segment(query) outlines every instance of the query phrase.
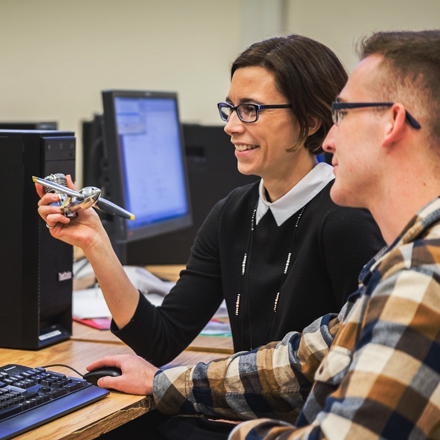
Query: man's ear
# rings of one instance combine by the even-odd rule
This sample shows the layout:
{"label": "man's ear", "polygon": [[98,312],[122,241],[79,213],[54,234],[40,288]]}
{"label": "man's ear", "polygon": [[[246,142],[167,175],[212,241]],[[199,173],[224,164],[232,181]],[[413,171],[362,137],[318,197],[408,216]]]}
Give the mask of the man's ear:
{"label": "man's ear", "polygon": [[316,117],[314,116],[308,115],[308,136],[310,136],[314,134],[318,131],[322,124],[320,120]]}
{"label": "man's ear", "polygon": [[401,140],[404,135],[406,129],[409,129],[406,125],[406,111],[404,106],[400,103],[396,103],[391,107],[390,116],[386,123],[384,138],[382,145],[385,146],[390,146],[395,143]]}

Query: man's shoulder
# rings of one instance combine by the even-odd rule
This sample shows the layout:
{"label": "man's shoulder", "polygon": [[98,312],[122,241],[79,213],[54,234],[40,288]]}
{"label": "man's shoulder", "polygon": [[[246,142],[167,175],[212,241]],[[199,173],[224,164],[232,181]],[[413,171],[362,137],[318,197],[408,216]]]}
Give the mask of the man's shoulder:
{"label": "man's shoulder", "polygon": [[435,223],[431,224],[428,228],[424,229],[422,234],[413,240],[396,246],[384,255],[378,266],[378,269],[384,279],[396,274],[399,271],[407,270],[422,271],[433,276],[436,272],[440,277],[440,219]]}

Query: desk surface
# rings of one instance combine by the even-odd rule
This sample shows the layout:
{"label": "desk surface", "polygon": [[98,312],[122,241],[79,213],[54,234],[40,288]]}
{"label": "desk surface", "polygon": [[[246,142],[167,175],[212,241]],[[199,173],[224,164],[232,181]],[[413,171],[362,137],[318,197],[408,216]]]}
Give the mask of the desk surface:
{"label": "desk surface", "polygon": [[[215,336],[197,336],[192,343],[188,346],[187,351],[220,353],[225,354],[233,354],[233,345],[231,337]],[[118,345],[124,345],[124,343],[112,333],[108,330],[97,330],[81,323],[73,322],[73,331],[72,340],[87,342],[95,342]]]}
{"label": "desk surface", "polygon": [[[229,354],[233,354],[233,343],[231,337],[215,336],[199,336],[188,346],[187,350],[192,351],[211,352]],[[95,329],[79,323],[73,322],[73,334],[72,339],[79,341],[98,342],[114,344],[123,344],[122,341],[107,330],[98,331]],[[153,266],[146,266],[146,269],[161,278],[176,282],[179,277],[180,271],[186,267],[183,265],[161,265]]]}
{"label": "desk surface", "polygon": [[163,279],[176,282],[180,275],[181,270],[185,269],[185,265],[152,265],[148,266],[145,266],[145,268],[157,276]]}
{"label": "desk surface", "polygon": [[[15,438],[23,440],[32,440],[73,439],[78,440],[95,438],[149,411],[154,406],[151,397],[129,395],[113,391],[104,399],[21,435]],[[102,331],[74,322],[73,327],[73,335],[70,340],[36,351],[5,349],[0,348],[0,364],[14,363],[34,367],[58,363],[69,365],[80,372],[86,373],[86,366],[95,360],[107,355],[116,354],[134,354],[131,350],[109,331]],[[188,349],[176,358],[170,365],[191,365],[201,361],[205,362],[218,358],[223,357],[232,352],[232,343],[231,338],[198,336]],[[176,281],[183,266],[154,266],[147,268],[159,276]],[[76,375],[73,371],[62,367],[51,367],[48,369],[72,376]]]}
{"label": "desk surface", "polygon": [[[153,405],[151,397],[130,395],[112,391],[109,396],[99,401],[17,437],[23,440],[78,439],[92,439],[121,425],[149,411]],[[122,344],[111,344],[70,340],[38,351],[0,349],[0,358],[2,364],[14,363],[32,367],[47,365],[57,363],[67,364],[80,372],[86,372],[86,366],[92,361],[109,354],[118,354],[133,353],[131,349]],[[173,361],[171,365],[190,365],[200,361],[209,361],[223,356],[217,353],[199,353],[186,351]],[[51,367],[48,369],[72,376],[76,376],[75,372],[62,367]]]}

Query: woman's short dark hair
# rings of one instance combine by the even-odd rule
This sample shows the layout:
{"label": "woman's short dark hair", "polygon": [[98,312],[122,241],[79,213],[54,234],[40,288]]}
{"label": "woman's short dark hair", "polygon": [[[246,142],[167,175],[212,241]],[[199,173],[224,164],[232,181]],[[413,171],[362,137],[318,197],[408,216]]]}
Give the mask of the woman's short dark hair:
{"label": "woman's short dark hair", "polygon": [[[298,145],[304,144],[307,149],[314,154],[319,154],[323,153],[322,142],[332,125],[331,104],[344,86],[348,77],[345,69],[340,61],[332,51],[324,45],[307,37],[293,34],[287,36],[270,38],[253,44],[238,56],[231,66],[231,79],[238,68],[258,66],[263,67],[274,74],[277,88],[293,107],[293,111],[300,125],[302,135],[292,150],[296,149]],[[317,118],[322,124],[315,134],[308,136],[309,116]]]}

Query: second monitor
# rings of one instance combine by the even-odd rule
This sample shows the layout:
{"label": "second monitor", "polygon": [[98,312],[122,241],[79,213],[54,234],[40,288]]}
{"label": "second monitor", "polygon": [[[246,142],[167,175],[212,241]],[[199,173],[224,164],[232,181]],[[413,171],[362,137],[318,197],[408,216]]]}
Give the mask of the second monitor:
{"label": "second monitor", "polygon": [[197,232],[215,203],[226,196],[236,187],[245,185],[260,180],[257,176],[242,175],[237,168],[237,160],[234,154],[234,147],[230,141],[230,137],[224,132],[223,126],[219,126],[191,124],[182,124],[193,217],[193,225],[188,228],[128,244],[126,251],[126,264],[140,265],[151,264],[186,264]]}
{"label": "second monitor", "polygon": [[181,129],[178,110],[177,94],[173,92],[162,92],[123,90],[107,90],[102,92],[104,113],[104,152],[107,162],[106,173],[108,177],[104,182],[103,195],[110,200],[135,215],[134,221],[115,217],[102,219],[113,245],[122,263],[126,263],[125,253],[128,243],[188,227],[192,224],[191,208]]}
{"label": "second monitor", "polygon": [[[143,221],[137,223],[105,215],[101,217],[117,254],[123,264],[139,265],[154,264],[186,264],[196,234],[214,204],[235,188],[258,180],[257,176],[245,176],[239,173],[233,147],[222,126],[208,126],[196,124],[179,124],[176,93],[167,92],[103,91],[104,115],[95,115],[94,120],[83,122],[83,186],[98,186],[102,188],[104,197],[132,212]],[[167,205],[174,209],[169,222],[166,214]],[[189,205],[181,213],[175,208],[185,207],[185,199]],[[192,211],[192,225],[187,219]]]}

